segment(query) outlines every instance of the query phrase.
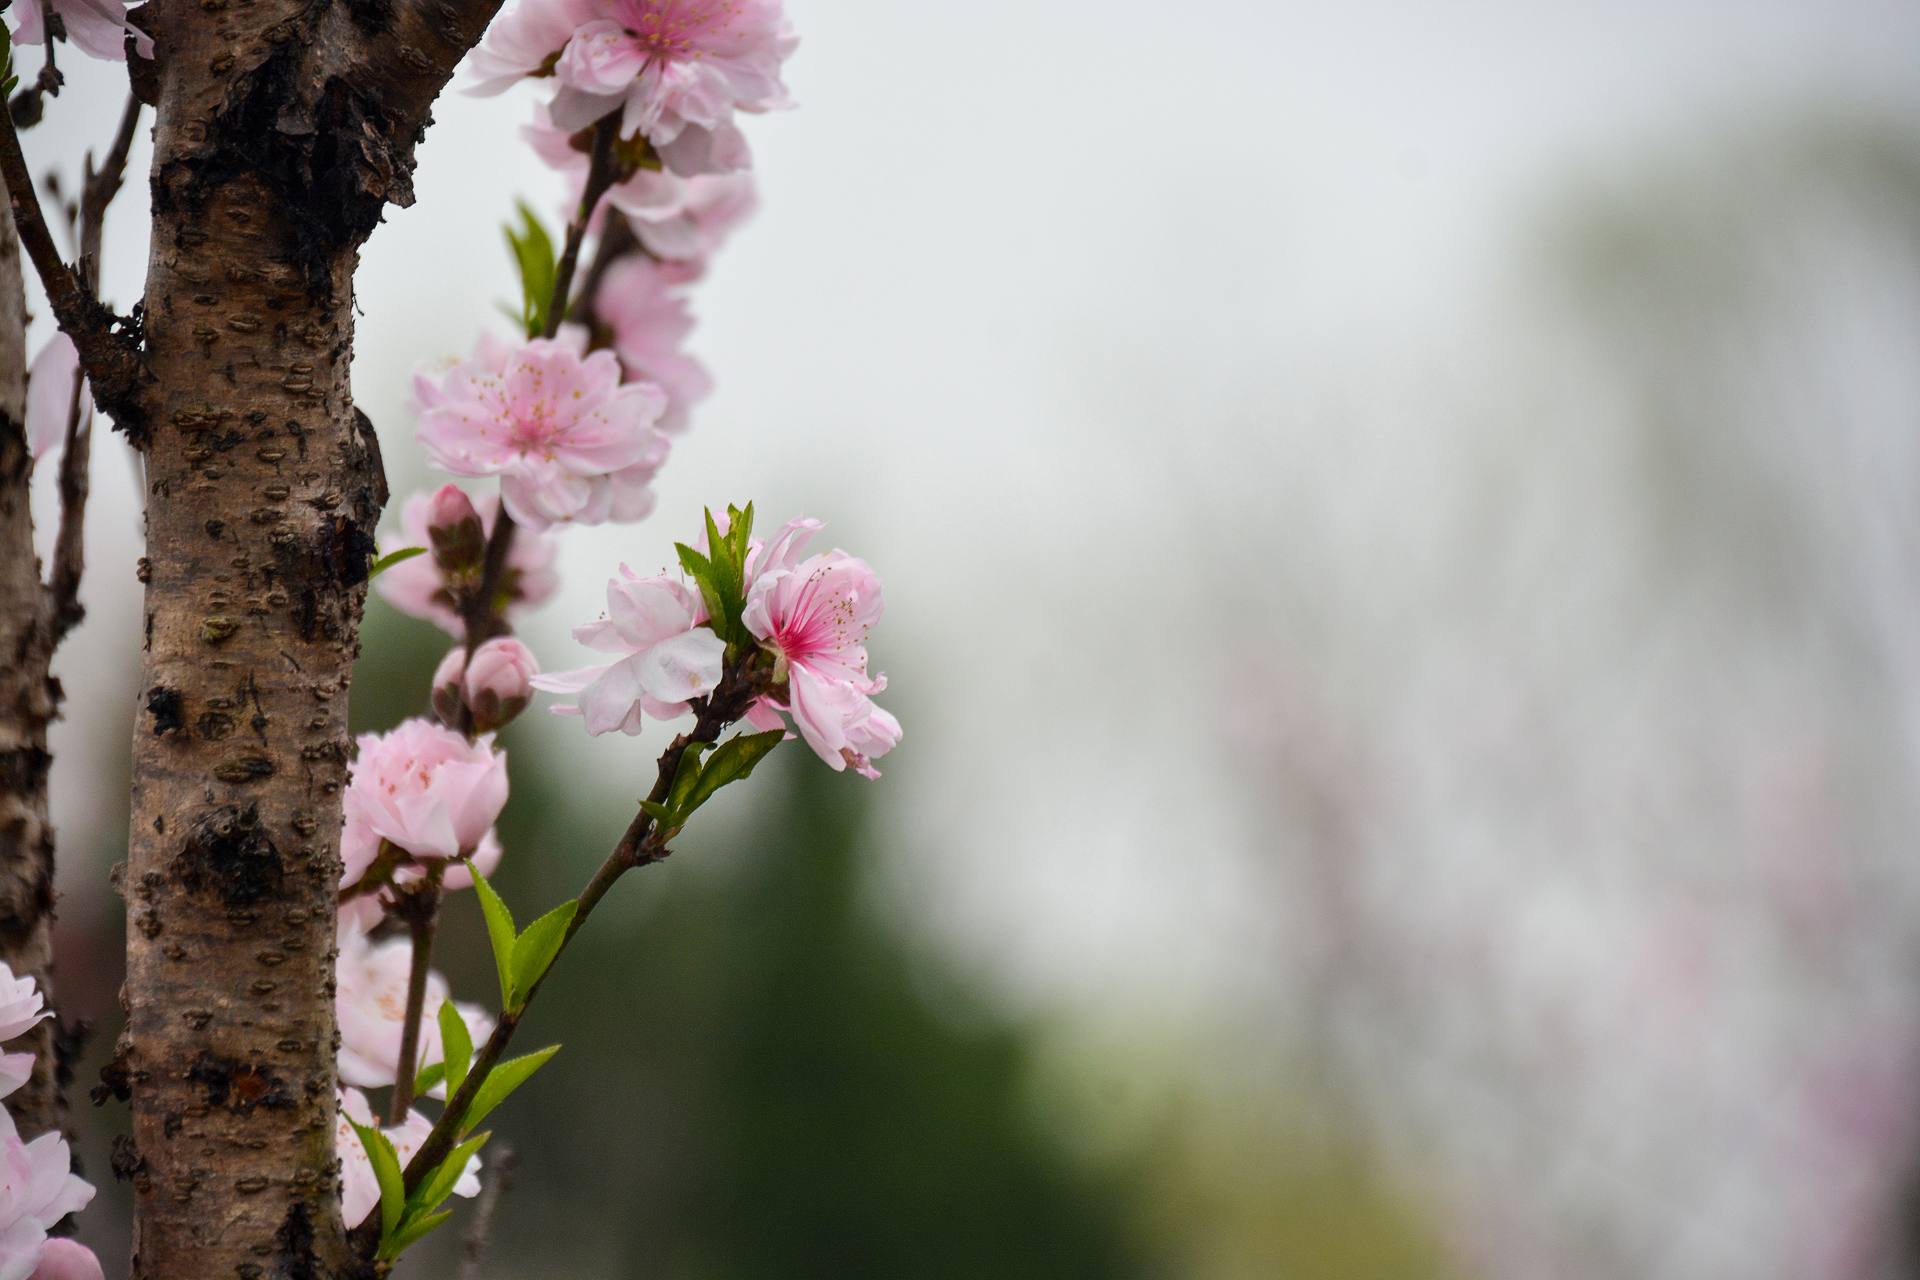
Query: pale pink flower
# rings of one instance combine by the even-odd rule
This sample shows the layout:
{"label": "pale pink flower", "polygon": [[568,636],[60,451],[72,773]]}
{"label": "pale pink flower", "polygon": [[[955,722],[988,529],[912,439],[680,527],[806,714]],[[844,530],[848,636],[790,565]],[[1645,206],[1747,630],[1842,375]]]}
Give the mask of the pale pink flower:
{"label": "pale pink flower", "polygon": [[49,1228],[66,1215],[83,1209],[94,1197],[94,1187],[72,1173],[71,1151],[59,1132],[44,1133],[30,1142],[22,1142],[10,1113],[0,1107],[0,1280],[30,1280],[41,1262]]}
{"label": "pale pink flower", "polygon": [[[114,61],[125,61],[125,37],[134,36],[137,55],[150,59],[154,56],[152,39],[127,20],[128,6],[119,0],[54,0],[53,9],[61,17],[68,40],[92,57]],[[45,42],[44,0],[16,0],[8,12],[15,43],[38,45]]]}
{"label": "pale pink flower", "polygon": [[91,1249],[70,1238],[57,1237],[46,1240],[38,1266],[31,1274],[30,1280],[104,1280],[104,1270],[98,1258]]}
{"label": "pale pink flower", "polygon": [[[865,639],[884,608],[880,580],[865,562],[838,550],[802,558],[806,546],[822,526],[816,520],[792,520],[770,544],[749,559],[751,583],[741,621],[776,657],[776,679],[785,679],[785,710],[811,748],[836,770],[850,768],[871,779],[880,776],[871,763],[901,741],[899,721],[872,702],[871,696],[885,689],[885,677],[869,675]],[[767,708],[759,708],[754,719],[764,724]]]}
{"label": "pale pink flower", "polygon": [[[79,373],[78,353],[71,339],[63,332],[57,330],[30,363],[26,409],[26,433],[33,458],[37,461],[63,444],[75,392],[75,380]],[[79,406],[83,423],[92,410],[90,388],[82,378],[79,395]]]}
{"label": "pale pink flower", "polygon": [[[413,949],[409,936],[375,943],[363,933],[349,930],[340,937],[336,976],[336,1014],[341,1039],[337,1058],[339,1077],[346,1084],[362,1087],[382,1087],[394,1084],[400,1053]],[[415,1069],[443,1060],[444,1050],[437,1015],[450,990],[443,975],[429,971]],[[492,1021],[478,1005],[456,1002],[455,1007],[476,1045],[492,1033]]]}
{"label": "pale pink flower", "polygon": [[32,1051],[14,1054],[0,1054],[0,1097],[8,1096],[25,1084],[31,1077],[36,1058]]}
{"label": "pale pink flower", "polygon": [[676,433],[686,428],[690,408],[711,393],[714,384],[704,365],[681,349],[694,324],[681,288],[695,274],[683,264],[658,262],[638,254],[618,260],[605,274],[596,297],[597,314],[612,330],[614,348],[629,377],[657,385],[665,393],[666,409],[658,424],[662,430]]}
{"label": "pale pink flower", "polygon": [[[433,623],[458,638],[464,634],[464,626],[454,607],[445,574],[429,553],[394,564],[374,580],[374,588],[388,604],[405,614]],[[499,587],[507,602],[504,615],[509,619],[549,599],[558,588],[558,576],[553,566],[558,550],[552,538],[532,529],[521,528],[514,534]],[[390,545],[429,547],[435,495],[420,492],[408,498],[401,511],[399,534]],[[501,503],[498,494],[486,493],[471,501],[486,533],[490,536]]]}
{"label": "pale pink flower", "polygon": [[10,1040],[24,1033],[53,1015],[51,1011],[44,1008],[44,1000],[32,976],[15,977],[9,966],[0,961],[0,1041]]}
{"label": "pale pink flower", "polygon": [[620,111],[622,134],[645,136],[670,170],[684,175],[741,170],[750,162],[745,140],[734,122],[735,111],[765,111],[789,105],[779,69],[797,43],[778,0],[522,0],[495,22],[473,63],[481,75],[473,92],[498,92],[520,77],[554,72],[559,85],[551,106],[555,125],[574,132],[613,112]]}
{"label": "pale pink flower", "polygon": [[[349,1229],[358,1225],[377,1207],[380,1197],[378,1182],[365,1148],[349,1121],[371,1128],[377,1123],[364,1094],[352,1087],[339,1090],[338,1118],[336,1124],[336,1154],[341,1164],[342,1221]],[[403,1168],[419,1150],[432,1131],[432,1121],[420,1112],[410,1110],[402,1124],[381,1129],[394,1147]],[[470,1158],[453,1188],[453,1194],[469,1198],[479,1194],[478,1155]]]}
{"label": "pale pink flower", "polygon": [[419,437],[434,464],[461,476],[500,475],[502,500],[514,520],[539,530],[561,521],[592,524],[612,518],[622,497],[612,476],[651,475],[663,459],[667,442],[654,427],[667,404],[662,390],[645,383],[622,384],[620,362],[607,351],[581,356],[575,343],[537,338],[515,347],[483,337],[474,358],[451,369],[442,380],[416,378],[416,394],[423,408]]}
{"label": "pale pink flower", "polygon": [[355,848],[357,859],[369,836],[386,840],[416,859],[453,859],[475,851],[503,808],[509,794],[505,755],[494,750],[490,734],[471,742],[459,733],[421,718],[410,719],[384,734],[361,735],[344,797],[345,830],[341,844]]}
{"label": "pale pink flower", "polygon": [[750,173],[695,175],[679,180],[678,200],[670,204],[615,206],[628,214],[633,231],[645,249],[656,258],[703,265],[721,247],[734,229],[756,211],[759,199]]}
{"label": "pale pink flower", "polygon": [[[608,190],[590,225],[597,227],[608,207],[625,214],[640,245],[653,257],[703,268],[707,259],[717,252],[731,232],[757,209],[756,185],[750,173],[706,174],[684,177],[670,171],[641,168]],[[570,133],[553,125],[545,106],[536,109],[536,121],[523,130],[537,156],[569,179],[571,197],[576,204],[589,169],[588,133]]]}
{"label": "pale pink flower", "polygon": [[511,636],[500,636],[479,645],[469,664],[464,646],[455,646],[442,661],[433,678],[434,706],[450,724],[462,704],[471,710],[474,727],[482,732],[507,724],[525,708],[532,695],[531,678],[539,673],[538,662],[524,644]]}
{"label": "pale pink flower", "polygon": [[624,655],[613,663],[535,677],[534,687],[550,692],[580,695],[576,704],[554,706],[555,713],[582,715],[588,734],[598,735],[617,730],[633,736],[640,733],[644,717],[667,720],[686,712],[688,699],[712,692],[721,678],[726,645],[705,625],[698,596],[680,580],[668,577],[639,577],[623,564],[620,577],[609,581],[607,618],[575,628],[573,637],[594,650]]}
{"label": "pale pink flower", "polygon": [[[340,886],[343,891],[357,883],[378,855],[381,839],[363,824],[348,823],[343,829],[341,846],[343,870]],[[496,832],[490,829],[481,839],[475,851],[464,862],[444,864],[441,879],[442,888],[452,890],[469,888],[474,884],[467,862],[483,876],[492,876],[502,858],[502,848]],[[339,905],[339,921],[343,929],[370,930],[378,924],[393,900],[391,889],[384,886],[377,891],[358,894]],[[427,872],[419,865],[405,864],[395,868],[391,875],[392,882],[403,885],[423,877]]]}

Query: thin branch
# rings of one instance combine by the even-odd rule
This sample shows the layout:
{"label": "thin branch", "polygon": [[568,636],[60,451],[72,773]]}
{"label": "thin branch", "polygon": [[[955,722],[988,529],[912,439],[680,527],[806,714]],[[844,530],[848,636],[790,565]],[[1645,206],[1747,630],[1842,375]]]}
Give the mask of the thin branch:
{"label": "thin branch", "polygon": [[139,396],[144,374],[140,353],[131,338],[114,330],[120,319],[96,299],[77,270],[62,260],[42,211],[10,114],[0,111],[0,180],[5,183],[19,238],[38,274],[60,328],[73,340],[98,402],[121,426],[137,436],[145,423]]}
{"label": "thin branch", "polygon": [[404,1124],[413,1099],[414,1080],[419,1068],[420,1036],[440,899],[440,869],[437,863],[429,867],[425,879],[395,890],[399,900],[397,911],[408,927],[412,942],[409,981],[395,1083],[389,1106],[389,1122],[394,1125]]}
{"label": "thin branch", "polygon": [[510,1189],[517,1158],[511,1147],[503,1143],[493,1147],[485,1161],[485,1177],[462,1248],[462,1261],[458,1280],[483,1280],[483,1264],[491,1239],[493,1223],[501,1200]]}
{"label": "thin branch", "polygon": [[[492,1033],[479,1050],[459,1089],[453,1093],[429,1135],[405,1169],[405,1184],[410,1192],[449,1154],[458,1139],[464,1119],[487,1076],[502,1059],[527,1008],[573,938],[616,881],[628,872],[663,860],[670,855],[665,836],[645,811],[640,809],[578,898],[576,911],[545,974],[530,987],[518,1010],[504,1010]],[[656,804],[666,799],[684,753],[695,743],[712,744],[766,692],[765,675],[753,665],[752,653],[727,670],[718,688],[701,703],[693,730],[676,736],[658,759],[656,779],[647,801]],[[377,1244],[377,1222],[369,1234],[364,1226],[356,1234]]]}
{"label": "thin branch", "polygon": [[619,139],[619,113],[602,117],[594,130],[589,168],[576,214],[569,225],[563,252],[558,264],[543,337],[554,338],[570,311],[571,289],[585,235],[600,201],[619,179],[614,151]]}
{"label": "thin branch", "polygon": [[[83,376],[76,370],[58,479],[60,513],[47,592],[47,612],[55,645],[85,616],[77,596],[84,569],[84,516],[89,493],[91,438],[89,406],[83,391]],[[88,294],[97,299],[99,291],[99,268],[106,211],[121,188],[141,112],[141,103],[129,94],[115,137],[100,167],[95,169],[91,154],[86,157],[78,209],[79,277]]]}

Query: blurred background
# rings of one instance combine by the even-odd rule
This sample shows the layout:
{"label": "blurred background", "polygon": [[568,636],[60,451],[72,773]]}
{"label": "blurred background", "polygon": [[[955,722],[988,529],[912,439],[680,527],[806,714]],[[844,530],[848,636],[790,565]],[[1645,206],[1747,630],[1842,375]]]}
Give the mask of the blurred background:
{"label": "blurred background", "polygon": [[[1888,0],[1257,6],[1218,0],[794,0],[796,112],[750,121],[764,205],[698,290],[695,349],[719,382],[664,474],[651,520],[566,535],[562,593],[525,631],[550,668],[582,661],[566,630],[596,615],[614,565],[662,566],[706,505],[752,498],[770,524],[807,512],[885,576],[890,610],[871,645],[907,737],[871,786],[789,749],[702,819],[671,862],[623,885],[543,998],[530,1033],[568,1048],[500,1117],[521,1164],[498,1218],[493,1275],[536,1277],[1027,1277],[1885,1280],[1920,1265],[1920,6]],[[533,99],[446,97],[419,157],[418,202],[375,233],[360,273],[356,395],[380,429],[396,499],[428,482],[405,401],[413,367],[465,351],[513,286],[498,229],[517,194],[554,209],[562,192],[518,138]],[[96,1062],[116,1031],[125,748],[137,674],[138,489],[118,440],[97,448],[86,624],[58,663],[73,698],[56,740],[62,1012],[92,1020]],[[574,892],[623,825],[667,731],[618,742],[536,714],[516,725],[502,889],[530,907]],[[371,602],[355,720],[382,729],[415,709],[444,638]],[[111,136],[123,82],[78,56],[28,155],[67,174]],[[103,278],[124,310],[144,278],[144,188],[135,182],[111,215]],[[117,1252],[126,1230],[106,1154],[122,1110],[77,1112],[102,1198],[82,1232]],[[491,980],[472,902],[455,900],[443,956],[459,993],[482,999]],[[452,1275],[447,1249],[408,1270]]]}

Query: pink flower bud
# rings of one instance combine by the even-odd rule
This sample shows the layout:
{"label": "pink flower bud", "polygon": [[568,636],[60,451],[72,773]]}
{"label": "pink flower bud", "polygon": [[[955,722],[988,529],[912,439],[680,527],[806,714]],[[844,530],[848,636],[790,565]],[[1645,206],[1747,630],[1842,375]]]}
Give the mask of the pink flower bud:
{"label": "pink flower bud", "polygon": [[532,690],[532,678],[539,673],[538,663],[526,646],[511,636],[492,639],[476,648],[471,665],[466,665],[464,649],[456,647],[442,660],[433,679],[433,707],[445,723],[455,724],[462,702],[472,711],[475,732],[486,732],[509,723],[528,706]]}
{"label": "pink flower bud", "polygon": [[37,1268],[32,1272],[30,1280],[104,1280],[104,1269],[93,1251],[73,1240],[66,1238],[53,1238],[46,1241]]}
{"label": "pink flower bud", "polygon": [[449,574],[478,569],[484,559],[486,535],[479,516],[467,494],[457,485],[449,483],[444,485],[431,496],[428,513],[428,535],[434,559],[443,571]]}
{"label": "pink flower bud", "polygon": [[456,646],[448,652],[436,669],[431,683],[430,704],[436,716],[447,726],[458,725],[460,709],[464,701],[463,683],[465,651],[463,646]]}

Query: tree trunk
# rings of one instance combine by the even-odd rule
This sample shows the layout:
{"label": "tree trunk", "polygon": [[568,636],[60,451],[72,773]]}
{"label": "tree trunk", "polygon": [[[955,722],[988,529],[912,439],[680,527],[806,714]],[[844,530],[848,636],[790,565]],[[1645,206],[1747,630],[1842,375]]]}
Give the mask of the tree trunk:
{"label": "tree trunk", "polygon": [[132,832],[124,887],[128,905],[128,1035],[108,1081],[132,1095],[132,1143],[117,1163],[136,1188],[133,1277],[337,1277],[354,1273],[337,1207],[333,971],[340,801],[349,747],[346,706],[374,530],[385,493],[376,441],[351,401],[352,279],[359,247],[389,201],[409,204],[412,149],[455,62],[477,39],[498,0],[350,0],[346,4],[157,0],[141,12],[160,52],[149,89],[155,102],[154,216],[143,321],[148,384],[139,422],[121,422],[147,451],[145,658],[134,733]]}
{"label": "tree trunk", "polygon": [[[0,957],[17,976],[33,976],[49,1004],[54,1000],[50,979],[53,890],[53,840],[47,800],[47,729],[57,710],[57,695],[48,675],[53,645],[45,613],[29,500],[32,458],[25,430],[25,308],[20,250],[10,210],[0,203]],[[8,1046],[11,1050],[35,1053],[34,1076],[5,1103],[24,1137],[61,1127],[65,1116],[57,1080],[56,1027],[49,1020]]]}

